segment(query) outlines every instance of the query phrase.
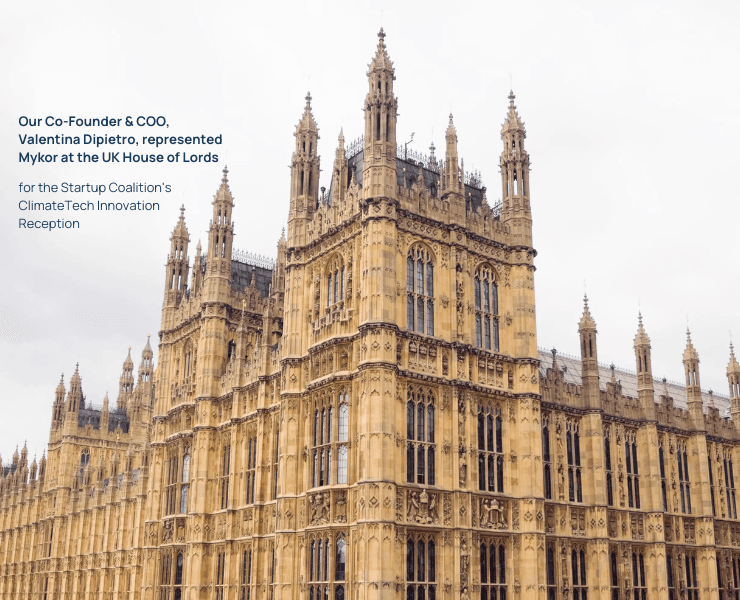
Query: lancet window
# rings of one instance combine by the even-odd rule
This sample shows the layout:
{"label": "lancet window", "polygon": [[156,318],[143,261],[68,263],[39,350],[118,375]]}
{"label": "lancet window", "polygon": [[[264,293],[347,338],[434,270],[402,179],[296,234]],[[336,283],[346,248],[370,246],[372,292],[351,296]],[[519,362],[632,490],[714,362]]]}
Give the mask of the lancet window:
{"label": "lancet window", "polygon": [[607,503],[610,507],[614,505],[614,495],[613,490],[614,486],[613,483],[614,481],[611,454],[612,456],[611,437],[611,432],[610,428],[606,428],[604,438],[604,449],[605,463],[606,481]]}
{"label": "lancet window", "polygon": [[584,548],[574,548],[571,552],[571,571],[573,587],[573,600],[587,600],[586,555]]}
{"label": "lancet window", "polygon": [[733,465],[731,451],[729,448],[724,450],[723,456],[723,460],[725,483],[725,487],[727,495],[727,507],[728,518],[737,519],[736,498],[734,481]]}
{"label": "lancet window", "polygon": [[625,433],[625,457],[627,476],[628,504],[630,508],[640,508],[640,495],[639,476],[637,455],[636,432],[633,431]]}
{"label": "lancet window", "polygon": [[680,494],[681,512],[688,514],[692,513],[691,498],[691,494],[689,476],[688,458],[685,440],[678,443],[677,456]]}
{"label": "lancet window", "polygon": [[667,488],[666,477],[665,460],[663,443],[663,439],[661,435],[658,442],[659,450],[659,465],[661,482],[661,486],[663,509],[666,513],[668,510],[668,503]]}
{"label": "lancet window", "polygon": [[633,549],[632,556],[632,580],[633,600],[647,600],[647,583],[645,567],[644,554],[642,549]]}
{"label": "lancet window", "polygon": [[668,600],[678,600],[677,589],[677,576],[678,572],[674,560],[673,552],[670,550],[666,550],[666,567],[668,594]]}
{"label": "lancet window", "polygon": [[480,600],[506,600],[508,587],[507,582],[507,562],[506,549],[504,540],[490,540],[481,542],[479,550],[479,561],[481,589]]}
{"label": "lancet window", "polygon": [[251,600],[252,566],[252,549],[251,548],[243,550],[241,565],[240,590],[239,600]]}
{"label": "lancet window", "polygon": [[545,414],[542,418],[542,436],[543,458],[544,495],[546,499],[552,499],[552,464],[550,442],[550,414]]}
{"label": "lancet window", "polygon": [[407,481],[413,483],[435,485],[436,446],[435,439],[435,401],[432,390],[415,389],[409,385],[407,404]]}
{"label": "lancet window", "polygon": [[182,585],[184,560],[182,552],[178,552],[174,559],[171,554],[167,553],[163,555],[161,568],[160,591],[159,600],[181,600],[182,596]]}
{"label": "lancet window", "polygon": [[330,535],[316,537],[311,540],[309,546],[308,566],[309,600],[344,600],[345,594],[344,580],[346,575],[347,553],[346,541],[343,534],[338,534],[334,541]]}
{"label": "lancet window", "polygon": [[712,462],[713,446],[710,444],[708,444],[708,454],[707,458],[708,464],[708,470],[710,489],[710,501],[712,510],[712,514],[716,517],[715,494],[715,488],[713,470],[712,466]]}
{"label": "lancet window", "polygon": [[407,257],[407,330],[434,336],[434,264],[432,254],[421,244],[412,247]]}
{"label": "lancet window", "polygon": [[566,449],[568,468],[568,477],[569,501],[574,502],[583,502],[581,465],[580,444],[579,426],[578,422],[572,420],[568,420],[566,426]]}
{"label": "lancet window", "polygon": [[614,549],[610,553],[610,582],[611,600],[620,600],[619,575],[617,553]]}
{"label": "lancet window", "polygon": [[503,426],[503,422],[500,405],[493,407],[480,405],[478,414],[477,425],[478,453],[478,469],[479,489],[491,492],[504,492]]}
{"label": "lancet window", "polygon": [[684,557],[685,567],[685,580],[686,596],[687,600],[699,600],[699,586],[697,576],[696,556],[693,553],[687,552]]}
{"label": "lancet window", "polygon": [[547,600],[557,600],[557,583],[555,559],[555,548],[553,543],[548,543],[546,549],[546,564],[547,586]]}
{"label": "lancet window", "polygon": [[251,432],[246,441],[247,447],[246,480],[246,504],[253,504],[255,500],[256,460],[257,450],[257,437],[255,432]]}
{"label": "lancet window", "polygon": [[312,470],[311,477],[312,487],[319,487],[336,483],[341,484],[347,484],[348,460],[348,431],[349,425],[348,394],[344,387],[335,399],[332,392],[327,392],[315,404],[312,419]]}
{"label": "lancet window", "polygon": [[498,288],[495,276],[495,272],[491,266],[486,265],[479,267],[474,280],[475,324],[476,346],[499,353]]}
{"label": "lancet window", "polygon": [[406,558],[406,600],[436,600],[436,546],[434,536],[419,534],[410,534],[407,539]]}
{"label": "lancet window", "polygon": [[226,588],[228,587],[225,583],[225,568],[226,556],[224,552],[219,552],[217,555],[215,579],[215,600],[224,600]]}
{"label": "lancet window", "polygon": [[341,257],[337,255],[329,262],[327,269],[326,306],[329,307],[344,300],[345,290],[345,268]]}
{"label": "lancet window", "polygon": [[222,450],[221,463],[221,467],[219,479],[219,488],[221,501],[220,504],[222,509],[228,508],[229,500],[230,468],[231,453],[230,450],[230,444],[224,444]]}

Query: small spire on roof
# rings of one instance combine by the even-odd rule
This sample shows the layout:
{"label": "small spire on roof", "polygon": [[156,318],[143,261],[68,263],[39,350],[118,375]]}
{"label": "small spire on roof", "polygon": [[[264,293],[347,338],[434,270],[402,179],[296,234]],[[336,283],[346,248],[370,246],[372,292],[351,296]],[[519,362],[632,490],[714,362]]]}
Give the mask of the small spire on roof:
{"label": "small spire on roof", "polygon": [[386,35],[382,26],[381,28],[377,35],[378,37],[381,41],[382,42],[386,36]]}

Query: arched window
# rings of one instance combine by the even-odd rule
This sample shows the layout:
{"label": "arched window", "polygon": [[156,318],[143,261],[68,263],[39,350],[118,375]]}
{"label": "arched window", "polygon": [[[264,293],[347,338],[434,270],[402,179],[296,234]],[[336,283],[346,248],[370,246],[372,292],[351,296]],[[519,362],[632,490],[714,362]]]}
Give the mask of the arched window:
{"label": "arched window", "polygon": [[186,448],[183,455],[182,468],[180,492],[180,513],[183,514],[188,513],[187,506],[189,487],[189,473],[190,453],[189,448]]}
{"label": "arched window", "polygon": [[431,253],[423,245],[417,245],[410,249],[407,259],[407,330],[429,335],[434,335],[434,265]]}
{"label": "arched window", "polygon": [[566,448],[568,468],[569,501],[574,502],[582,502],[582,481],[580,451],[579,431],[579,427],[578,423],[569,420],[566,425]]}
{"label": "arched window", "polygon": [[346,390],[342,389],[336,399],[329,395],[318,401],[314,412],[313,437],[313,446],[311,450],[312,464],[311,487],[319,487],[336,483],[347,484],[348,446],[348,395]]}
{"label": "arched window", "polygon": [[506,550],[504,540],[494,540],[489,543],[485,542],[480,545],[480,568],[481,598],[493,600],[506,600],[508,587],[506,580]]}
{"label": "arched window", "polygon": [[573,600],[587,600],[586,568],[585,559],[585,551],[581,549],[580,551],[573,549],[571,553],[571,569],[573,585]]}
{"label": "arched window", "polygon": [[253,433],[248,435],[247,442],[247,464],[246,493],[246,504],[251,504],[255,502],[255,491],[256,469],[256,444],[257,440],[256,435]]}
{"label": "arched window", "polygon": [[337,255],[329,262],[327,269],[327,285],[326,306],[330,307],[336,304],[344,302],[345,286],[345,269],[341,256]]}
{"label": "arched window", "polygon": [[492,492],[504,492],[503,433],[503,421],[500,408],[491,409],[480,405],[478,415],[478,469],[479,489]]}
{"label": "arched window", "polygon": [[416,391],[409,386],[407,406],[407,480],[412,483],[435,485],[436,446],[435,439],[435,414],[434,397],[430,390],[426,394],[420,389]]}
{"label": "arched window", "polygon": [[476,314],[475,319],[475,339],[478,347],[499,352],[499,320],[498,297],[498,286],[493,268],[488,265],[479,267],[474,280],[474,298]]}

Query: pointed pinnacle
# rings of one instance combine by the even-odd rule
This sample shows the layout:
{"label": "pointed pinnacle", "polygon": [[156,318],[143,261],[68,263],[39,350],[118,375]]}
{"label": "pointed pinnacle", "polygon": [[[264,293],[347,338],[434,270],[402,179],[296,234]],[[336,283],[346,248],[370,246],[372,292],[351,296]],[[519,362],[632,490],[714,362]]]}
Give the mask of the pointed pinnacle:
{"label": "pointed pinnacle", "polygon": [[514,103],[515,97],[513,90],[511,90],[509,95],[508,98],[510,102],[510,107],[514,108],[515,107]]}
{"label": "pointed pinnacle", "polygon": [[310,90],[305,97],[306,103],[306,108],[310,108],[311,99],[312,99],[310,92]]}
{"label": "pointed pinnacle", "polygon": [[381,28],[377,35],[381,42],[382,44],[384,40],[384,39],[386,36],[386,35],[383,28],[381,26]]}

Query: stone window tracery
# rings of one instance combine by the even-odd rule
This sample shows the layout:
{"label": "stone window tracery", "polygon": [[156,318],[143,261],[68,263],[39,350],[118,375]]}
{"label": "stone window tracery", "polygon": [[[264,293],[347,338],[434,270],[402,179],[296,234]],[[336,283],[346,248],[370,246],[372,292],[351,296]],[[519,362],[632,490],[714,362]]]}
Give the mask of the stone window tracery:
{"label": "stone window tracery", "polygon": [[221,497],[220,506],[222,510],[228,508],[229,500],[230,468],[230,444],[224,444],[222,449],[221,464],[221,470],[219,480],[220,499]]}
{"label": "stone window tracery", "polygon": [[625,454],[627,477],[628,502],[629,508],[640,508],[640,497],[639,476],[637,455],[636,432],[632,431],[625,433]]}
{"label": "stone window tracery", "polygon": [[552,469],[550,443],[550,417],[548,413],[542,417],[542,436],[543,458],[543,463],[544,493],[545,499],[552,499]]}
{"label": "stone window tracery", "polygon": [[668,504],[667,487],[665,469],[665,462],[663,442],[663,437],[661,436],[658,443],[659,449],[659,464],[661,483],[661,487],[663,507],[664,512],[668,512]]}
{"label": "stone window tracery", "polygon": [[692,513],[691,496],[689,474],[688,459],[686,445],[686,441],[684,440],[678,443],[677,457],[681,508],[681,512],[688,514]]}
{"label": "stone window tracery", "polygon": [[479,490],[502,493],[504,489],[503,429],[503,420],[501,414],[501,407],[497,405],[493,407],[480,405],[477,420],[478,457],[478,468]]}
{"label": "stone window tracery", "polygon": [[409,385],[407,403],[407,481],[413,483],[435,485],[436,455],[435,430],[435,402],[434,395],[431,390],[415,389]]}
{"label": "stone window tracery", "polygon": [[181,600],[182,596],[182,585],[184,560],[182,552],[178,552],[174,561],[172,555],[168,552],[162,556],[160,588],[159,600]]}
{"label": "stone window tracery", "polygon": [[604,441],[605,470],[606,472],[606,482],[607,502],[608,506],[614,506],[613,481],[613,473],[611,456],[612,452],[611,445],[611,431],[609,427],[605,428]]}
{"label": "stone window tracery", "polygon": [[407,330],[433,336],[434,332],[434,264],[431,252],[422,245],[418,244],[410,248],[407,258]]}
{"label": "stone window tracery", "polygon": [[240,591],[240,600],[251,600],[251,584],[252,562],[252,550],[250,548],[243,551],[241,568]]}
{"label": "stone window tracery", "polygon": [[508,587],[506,579],[507,562],[506,557],[506,549],[504,540],[491,540],[480,544],[479,562],[481,589],[480,600],[506,600]]}
{"label": "stone window tracery", "polygon": [[436,600],[436,543],[433,535],[412,533],[407,536],[406,561],[406,600]]}
{"label": "stone window tracery", "polygon": [[571,570],[573,589],[573,600],[587,600],[586,561],[586,554],[584,548],[574,548],[571,552]]}
{"label": "stone window tracery", "polygon": [[574,502],[583,502],[582,491],[581,459],[580,452],[580,446],[579,423],[573,420],[569,419],[566,424],[566,452],[568,467],[568,479],[569,501]]}
{"label": "stone window tracery", "polygon": [[226,587],[224,578],[225,572],[225,553],[220,551],[217,555],[215,586],[215,600],[224,600]]}
{"label": "stone window tracery", "polygon": [[483,265],[478,269],[474,281],[475,319],[475,326],[476,346],[499,353],[499,330],[498,287],[494,269],[489,265]]}
{"label": "stone window tracery", "polygon": [[318,487],[334,484],[347,484],[348,444],[348,393],[344,387],[340,392],[336,400],[333,399],[333,392],[324,395],[315,405],[312,422],[312,443],[311,460],[312,466],[311,481],[312,487]]}
{"label": "stone window tracery", "polygon": [[686,596],[687,600],[699,600],[699,586],[697,576],[696,557],[693,553],[687,552],[684,557],[685,567],[685,580]]}
{"label": "stone window tracery", "polygon": [[633,600],[647,600],[647,588],[644,559],[644,555],[641,549],[633,549],[632,556],[632,580]]}
{"label": "stone window tracery", "polygon": [[728,518],[737,519],[736,498],[734,482],[734,476],[731,449],[726,447],[723,454],[723,461],[725,481],[725,486],[727,497],[727,510]]}
{"label": "stone window tracery", "polygon": [[309,546],[308,561],[309,600],[344,600],[344,582],[346,574],[346,543],[344,534],[339,533],[333,543],[332,536],[321,534],[311,539]]}
{"label": "stone window tracery", "polygon": [[327,293],[327,301],[326,306],[329,307],[344,300],[345,290],[345,268],[341,256],[337,255],[329,262],[327,269],[327,285],[326,289]]}
{"label": "stone window tracery", "polygon": [[247,461],[246,465],[247,469],[246,476],[246,504],[253,504],[255,500],[256,460],[257,448],[257,438],[255,432],[251,432],[247,439]]}

